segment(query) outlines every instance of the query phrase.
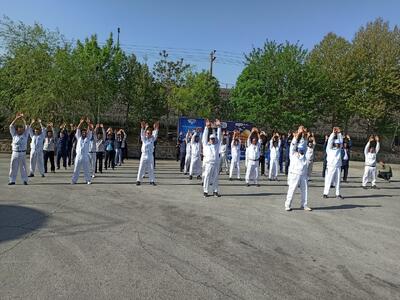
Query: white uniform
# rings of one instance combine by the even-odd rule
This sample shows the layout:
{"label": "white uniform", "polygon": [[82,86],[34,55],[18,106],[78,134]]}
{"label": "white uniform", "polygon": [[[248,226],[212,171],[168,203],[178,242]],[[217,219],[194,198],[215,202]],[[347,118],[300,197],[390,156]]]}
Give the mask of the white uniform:
{"label": "white uniform", "polygon": [[296,151],[297,146],[297,140],[293,138],[290,148],[289,153],[290,159],[290,163],[288,175],[288,186],[289,184],[285,206],[286,209],[290,209],[294,193],[297,187],[300,186],[301,194],[301,207],[307,207],[308,189],[307,161],[306,157],[308,152],[310,148],[307,147],[307,152],[303,155]]}
{"label": "white uniform", "polygon": [[281,141],[279,138],[278,145],[275,147],[273,144],[273,139],[271,139],[269,144],[270,154],[269,174],[269,178],[270,180],[272,179],[276,180],[278,175],[279,165],[280,152],[279,150],[281,145]]}
{"label": "white uniform", "polygon": [[76,154],[74,168],[74,172],[72,178],[72,183],[75,184],[78,180],[82,166],[84,172],[84,176],[86,183],[91,183],[90,166],[90,159],[89,155],[90,145],[90,141],[92,137],[92,131],[88,130],[85,138],[82,137],[81,133],[81,129],[77,129],[75,136],[77,141],[76,148]]}
{"label": "white uniform", "polygon": [[237,179],[240,179],[240,148],[241,150],[240,138],[237,145],[234,145],[234,141],[232,141],[231,146],[231,158],[230,169],[229,178],[232,178],[234,169],[235,170],[237,170]]}
{"label": "white uniform", "polygon": [[89,153],[90,171],[92,177],[96,176],[95,175],[96,161],[96,152],[97,136],[94,132],[89,142]]}
{"label": "white uniform", "polygon": [[305,155],[306,155],[307,165],[307,172],[308,178],[310,178],[312,173],[314,157],[314,154],[315,144],[313,144],[312,147],[307,146],[307,151]]}
{"label": "white uniform", "polygon": [[18,169],[20,169],[21,179],[25,182],[29,181],[28,180],[26,168],[26,152],[30,126],[25,126],[25,131],[22,135],[18,135],[14,126],[10,124],[10,133],[12,137],[12,153],[10,165],[9,182],[15,183],[17,175]]}
{"label": "white uniform", "polygon": [[225,171],[227,174],[228,170],[228,162],[227,155],[228,145],[228,141],[229,141],[227,137],[224,138],[226,142],[224,145],[221,140],[220,151],[220,166],[219,170],[222,171],[223,171],[223,167],[225,164]]}
{"label": "white uniform", "polygon": [[258,170],[259,166],[260,150],[260,140],[258,140],[256,145],[253,144],[248,141],[249,146],[248,146],[246,150],[246,154],[247,162],[245,179],[247,184],[250,184],[251,179],[256,184],[258,184],[259,171]]}
{"label": "white uniform", "polygon": [[145,129],[141,128],[141,139],[142,143],[141,150],[141,154],[139,168],[137,176],[137,182],[140,182],[144,175],[147,169],[149,175],[149,179],[151,183],[155,182],[154,169],[154,154],[153,156],[154,148],[154,143],[157,139],[158,134],[158,130],[153,130],[152,135],[148,138],[145,134]]}
{"label": "white uniform", "polygon": [[[342,162],[341,157],[341,147],[337,148],[333,146],[335,133],[331,133],[327,142],[326,152],[327,156],[327,169],[325,177],[325,182],[323,195],[328,195],[331,184],[334,182],[336,183],[336,196],[340,196],[340,182],[341,166]],[[341,133],[338,133],[337,136],[338,141],[342,146],[343,141]]]}
{"label": "white uniform", "polygon": [[188,133],[185,140],[186,144],[186,152],[185,161],[184,172],[185,174],[189,173],[190,168],[191,154],[191,144]]}
{"label": "white uniform", "polygon": [[365,187],[370,179],[373,187],[376,185],[376,161],[377,153],[379,152],[380,148],[380,144],[378,141],[376,145],[375,152],[370,154],[369,150],[370,146],[370,142],[368,142],[365,147],[364,151],[365,159],[365,165],[364,172],[362,180],[362,186]]}
{"label": "white uniform", "polygon": [[197,131],[192,137],[190,145],[191,145],[191,149],[190,166],[189,172],[190,176],[200,176],[202,172],[201,153],[201,145],[200,141],[195,141],[197,135],[198,137],[198,135]]}
{"label": "white uniform", "polygon": [[32,129],[32,128],[29,129],[29,133],[31,138],[30,149],[31,147],[30,154],[30,174],[34,174],[35,173],[36,165],[37,163],[39,171],[41,175],[44,175],[44,163],[43,148],[44,142],[47,132],[46,128],[42,126],[42,132],[38,135],[36,135]]}
{"label": "white uniform", "polygon": [[202,138],[203,150],[204,175],[203,182],[203,189],[204,193],[208,193],[209,185],[212,185],[214,193],[218,193],[218,187],[219,165],[219,152],[221,136],[221,128],[219,127],[217,131],[217,137],[215,140],[215,144],[208,143],[208,127],[205,127]]}

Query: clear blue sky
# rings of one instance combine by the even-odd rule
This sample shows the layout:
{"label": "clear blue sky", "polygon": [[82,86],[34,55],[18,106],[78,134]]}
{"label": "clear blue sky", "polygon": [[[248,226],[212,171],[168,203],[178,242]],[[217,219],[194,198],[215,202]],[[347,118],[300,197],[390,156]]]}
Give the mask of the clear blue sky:
{"label": "clear blue sky", "polygon": [[58,29],[69,39],[82,39],[94,33],[98,35],[100,41],[104,41],[111,31],[116,35],[117,27],[121,28],[121,44],[127,51],[134,51],[141,60],[147,59],[150,66],[157,57],[158,49],[167,48],[173,57],[182,57],[190,63],[197,65],[197,70],[208,69],[209,65],[208,61],[210,50],[217,49],[217,59],[214,67],[214,74],[223,83],[234,83],[243,68],[240,64],[240,55],[251,50],[252,46],[261,46],[266,39],[281,41],[299,42],[309,49],[321,40],[326,33],[334,32],[350,40],[361,25],[380,17],[394,25],[400,23],[400,1],[392,0],[333,0],[329,1],[317,0],[283,0],[279,1],[255,0],[251,1],[227,0],[185,0],[156,1],[88,0],[53,1],[49,0],[0,0],[0,15],[6,15],[15,20],[19,20],[30,24],[36,21],[51,29]]}

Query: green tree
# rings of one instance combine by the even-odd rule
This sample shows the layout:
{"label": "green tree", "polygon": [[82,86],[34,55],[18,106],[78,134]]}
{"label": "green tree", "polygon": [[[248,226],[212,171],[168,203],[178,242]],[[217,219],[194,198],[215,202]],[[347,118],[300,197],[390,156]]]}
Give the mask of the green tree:
{"label": "green tree", "polygon": [[238,79],[230,101],[236,118],[253,122],[259,125],[281,130],[287,130],[298,124],[312,125],[318,116],[316,112],[320,110],[320,83],[314,70],[306,63],[307,51],[297,44],[279,44],[274,41],[267,41],[262,48],[254,48],[246,58],[246,66]]}

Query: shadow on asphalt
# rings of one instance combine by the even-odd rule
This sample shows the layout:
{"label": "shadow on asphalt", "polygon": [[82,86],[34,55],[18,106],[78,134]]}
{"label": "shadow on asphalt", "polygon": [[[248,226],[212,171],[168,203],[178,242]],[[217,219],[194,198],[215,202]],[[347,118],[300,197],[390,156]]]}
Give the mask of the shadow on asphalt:
{"label": "shadow on asphalt", "polygon": [[365,205],[347,204],[344,204],[340,205],[323,207],[314,207],[311,209],[316,210],[342,210],[346,209],[363,208],[374,208],[383,207],[380,205]]}
{"label": "shadow on asphalt", "polygon": [[21,206],[11,205],[0,205],[0,243],[3,242],[16,239],[28,234],[44,226],[47,221],[48,217],[45,213],[35,209]]}

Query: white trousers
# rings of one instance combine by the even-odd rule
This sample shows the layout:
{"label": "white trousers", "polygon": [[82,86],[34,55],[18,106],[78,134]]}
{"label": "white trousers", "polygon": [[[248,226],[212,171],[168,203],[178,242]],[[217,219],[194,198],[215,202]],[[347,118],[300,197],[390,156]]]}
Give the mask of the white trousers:
{"label": "white trousers", "polygon": [[17,175],[18,169],[20,169],[20,172],[22,181],[27,182],[28,180],[26,168],[26,152],[15,152],[13,151],[11,156],[10,167],[9,178],[9,182],[11,182],[15,183]]}
{"label": "white trousers", "polygon": [[44,159],[43,150],[36,150],[30,152],[30,174],[34,174],[35,173],[36,165],[37,163],[38,169],[41,175],[44,175]]}
{"label": "white trousers", "polygon": [[259,162],[258,160],[256,161],[248,159],[247,162],[246,174],[245,177],[246,183],[250,183],[250,180],[254,181],[255,184],[258,184],[258,180],[259,172],[258,167],[259,169]]}
{"label": "white trousers", "polygon": [[191,157],[190,161],[190,165],[189,174],[192,176],[198,176],[202,174],[202,169],[201,158],[198,156],[194,157]]}
{"label": "white trousers", "polygon": [[74,166],[74,172],[72,178],[72,183],[77,183],[80,174],[81,168],[83,168],[84,176],[86,184],[87,183],[91,181],[90,168],[90,160],[89,156],[84,157],[80,155],[77,155],[75,159]]}
{"label": "white trousers", "polygon": [[142,153],[140,160],[138,172],[137,177],[137,181],[141,181],[146,172],[147,169],[149,176],[150,183],[155,181],[154,170],[154,158],[152,154],[150,157],[146,156]]}
{"label": "white trousers", "polygon": [[206,162],[208,163],[204,163],[204,170],[203,185],[203,189],[204,193],[208,193],[209,186],[212,185],[212,186],[214,192],[218,192],[218,185],[219,165],[219,161],[217,161],[213,163]]}
{"label": "white trousers", "polygon": [[307,175],[301,175],[290,173],[289,172],[288,179],[288,185],[289,185],[286,199],[285,204],[285,208],[290,208],[296,188],[300,185],[301,197],[301,207],[306,207],[308,203],[307,201],[308,195],[308,179]]}
{"label": "white trousers", "polygon": [[237,179],[240,179],[240,158],[238,157],[232,156],[232,158],[230,164],[229,178],[232,178],[233,176],[233,172],[236,171],[237,171]]}
{"label": "white trousers", "polygon": [[341,167],[333,167],[328,165],[327,168],[325,178],[324,192],[323,193],[324,195],[328,195],[330,187],[334,181],[336,188],[336,196],[340,195],[340,181]]}
{"label": "white trousers", "polygon": [[90,171],[91,175],[95,175],[96,159],[96,153],[89,153],[90,165]]}
{"label": "white trousers", "polygon": [[364,172],[362,180],[362,185],[364,188],[367,184],[370,179],[373,187],[376,183],[376,167],[369,166],[365,166],[364,171]]}
{"label": "white trousers", "polygon": [[185,160],[184,173],[188,173],[190,169],[191,161],[191,155],[186,154]]}
{"label": "white trousers", "polygon": [[279,159],[277,158],[270,160],[269,171],[269,179],[276,179],[278,175],[279,165]]}
{"label": "white trousers", "polygon": [[226,153],[221,153],[220,160],[220,171],[223,171],[223,167],[225,166],[225,172],[227,172],[229,168],[228,167],[228,161]]}

